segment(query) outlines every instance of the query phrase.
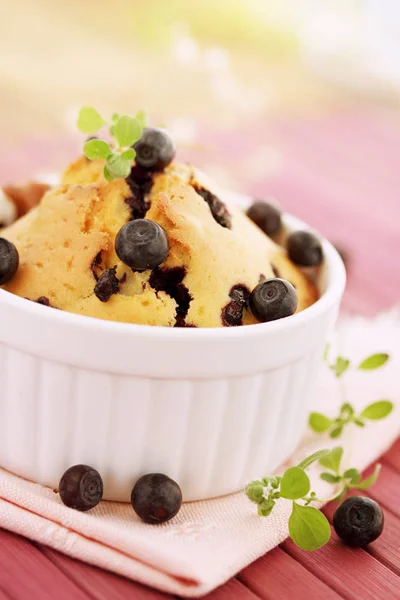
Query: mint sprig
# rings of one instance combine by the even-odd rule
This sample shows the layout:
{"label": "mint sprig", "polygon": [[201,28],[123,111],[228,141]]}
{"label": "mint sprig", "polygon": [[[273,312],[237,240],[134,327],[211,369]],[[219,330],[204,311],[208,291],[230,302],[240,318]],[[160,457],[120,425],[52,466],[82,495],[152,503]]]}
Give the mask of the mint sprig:
{"label": "mint sprig", "polygon": [[[330,450],[321,450],[306,458],[297,465],[287,468],[281,477],[275,475],[256,480],[246,486],[245,492],[249,500],[257,505],[257,512],[260,517],[266,517],[271,514],[279,498],[284,498],[292,501],[292,509],[288,524],[289,534],[295,544],[305,551],[314,551],[329,542],[331,530],[328,520],[318,508],[309,505],[314,502],[319,502],[323,503],[334,500],[340,500],[348,490],[355,488],[365,490],[375,483],[380,471],[380,464],[376,467],[374,473],[369,477],[363,480],[359,471],[353,467],[341,473],[341,462],[343,455],[343,447],[337,447]],[[323,499],[318,497],[314,491],[310,491],[311,484],[305,469],[316,461],[327,470],[320,474],[321,479],[335,486],[335,492],[331,497]]]}
{"label": "mint sprig", "polygon": [[341,462],[343,455],[343,447],[337,447],[332,449],[328,455],[319,460],[319,464],[329,470],[321,472],[320,476],[323,480],[333,484],[340,484],[336,496],[331,500],[338,500],[342,498],[349,489],[358,489],[365,490],[372,486],[376,481],[379,475],[381,469],[381,465],[377,464],[372,475],[362,481],[362,475],[356,468],[350,468],[341,473]]}
{"label": "mint sprig", "polygon": [[[310,481],[305,469],[313,463],[329,454],[329,450],[322,450],[308,457],[296,466],[286,469],[282,476],[270,476],[253,482],[246,486],[245,492],[250,501],[257,504],[258,515],[262,517],[270,515],[275,506],[277,499],[282,498],[292,500],[292,511],[289,520],[289,533],[294,542],[301,548],[309,551],[317,549],[328,542],[331,532],[329,523],[325,516],[317,509],[307,505],[317,499],[315,492],[310,492]],[[298,503],[302,500],[306,505]]]}
{"label": "mint sprig", "polygon": [[[393,411],[393,403],[388,400],[380,400],[366,406],[358,415],[353,406],[346,401],[341,405],[339,414],[335,419],[318,412],[312,412],[309,416],[309,426],[315,433],[328,433],[331,438],[337,438],[341,436],[345,427],[352,423],[359,427],[365,427],[367,420],[379,420],[387,417]],[[331,363],[329,360],[329,347],[327,344],[324,354],[324,360],[332,371],[333,370],[337,378],[341,378],[351,367],[351,363],[349,359],[339,356]],[[362,371],[378,369],[386,364],[389,359],[389,355],[385,353],[378,353],[367,357],[355,368]]]}
{"label": "mint sprig", "polygon": [[97,160],[101,159],[107,161],[104,170],[104,177],[109,181],[120,178],[124,179],[129,176],[135,156],[135,152],[132,147],[141,137],[145,123],[145,112],[140,110],[136,117],[125,115],[120,116],[117,112],[113,114],[109,123],[92,107],[83,107],[79,112],[77,123],[78,129],[84,133],[96,133],[106,125],[109,127],[109,133],[114,139],[111,145],[105,140],[98,138],[86,141],[83,150],[86,157],[90,160]]}

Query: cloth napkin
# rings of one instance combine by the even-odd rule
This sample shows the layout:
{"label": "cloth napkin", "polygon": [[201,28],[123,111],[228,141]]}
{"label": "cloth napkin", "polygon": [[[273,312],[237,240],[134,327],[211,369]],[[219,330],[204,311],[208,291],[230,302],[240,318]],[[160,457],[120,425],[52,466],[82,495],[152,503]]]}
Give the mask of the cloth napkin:
{"label": "cloth napkin", "polygon": [[[66,554],[167,592],[190,597],[202,595],[223,583],[248,564],[283,541],[288,535],[287,522],[291,507],[289,500],[279,500],[270,517],[263,518],[257,517],[255,505],[250,503],[243,492],[212,500],[184,504],[179,514],[170,522],[160,526],[149,526],[140,521],[129,504],[102,502],[89,513],[80,513],[64,506],[53,491],[0,470],[0,526],[52,547]],[[307,433],[300,447],[286,464],[294,464],[317,449],[340,444],[345,447],[345,459],[352,466],[362,470],[382,454],[400,434],[400,377],[400,314],[395,313],[385,315],[373,321],[356,318],[345,319],[338,327],[338,346],[341,354],[350,358],[355,365],[370,354],[387,351],[392,357],[385,366],[375,371],[349,371],[342,379],[349,401],[360,410],[366,405],[380,399],[390,399],[397,405],[391,416],[381,421],[371,422],[363,429],[355,427],[338,440],[332,441],[328,436]],[[323,366],[317,385],[317,410],[335,417],[342,400],[338,383],[331,370]],[[318,468],[315,464],[309,471],[312,487],[320,497],[330,496],[332,487],[318,477]]]}

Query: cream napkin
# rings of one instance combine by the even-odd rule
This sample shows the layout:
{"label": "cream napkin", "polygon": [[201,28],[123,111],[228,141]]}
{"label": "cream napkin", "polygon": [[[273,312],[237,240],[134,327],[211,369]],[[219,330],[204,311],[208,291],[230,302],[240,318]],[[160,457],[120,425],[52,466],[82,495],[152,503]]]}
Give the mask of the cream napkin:
{"label": "cream napkin", "polygon": [[[287,538],[287,522],[291,503],[281,499],[268,518],[259,518],[256,514],[256,507],[241,493],[217,499],[186,504],[173,521],[161,526],[148,526],[139,521],[130,505],[108,502],[103,502],[90,513],[80,513],[63,506],[58,496],[51,490],[19,478],[0,469],[0,526],[50,546],[66,554],[168,592],[184,596],[199,596],[222,584],[248,564]],[[358,409],[378,399],[390,399],[397,405],[392,415],[383,421],[371,422],[365,429],[355,428],[333,444],[328,437],[308,434],[289,463],[295,463],[319,448],[340,444],[346,447],[348,464],[362,470],[383,453],[400,434],[400,318],[395,312],[372,321],[356,318],[343,320],[338,329],[340,353],[350,358],[356,364],[371,353],[388,352],[392,359],[381,369],[369,372],[349,372],[343,379],[349,401]],[[337,382],[328,368],[323,368],[318,383],[317,408],[327,414],[334,416],[342,402]],[[316,466],[309,470],[313,488],[320,495],[329,495],[331,487],[319,479]]]}

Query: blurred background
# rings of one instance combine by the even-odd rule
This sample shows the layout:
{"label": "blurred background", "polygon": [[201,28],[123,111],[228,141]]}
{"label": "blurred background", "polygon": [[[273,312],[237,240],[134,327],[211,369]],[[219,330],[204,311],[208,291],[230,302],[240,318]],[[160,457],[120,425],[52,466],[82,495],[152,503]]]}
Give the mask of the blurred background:
{"label": "blurred background", "polygon": [[92,105],[108,117],[115,111],[134,113],[142,107],[149,113],[151,123],[167,125],[176,136],[182,158],[198,163],[220,182],[256,197],[276,196],[284,208],[307,220],[348,252],[350,279],[345,304],[347,310],[370,314],[399,301],[400,270],[394,273],[387,259],[399,253],[400,173],[400,6],[399,0],[168,0],[3,0],[1,4],[0,37],[0,184],[28,178],[40,172],[59,170],[81,149],[82,137],[74,131],[77,111],[83,105]]}

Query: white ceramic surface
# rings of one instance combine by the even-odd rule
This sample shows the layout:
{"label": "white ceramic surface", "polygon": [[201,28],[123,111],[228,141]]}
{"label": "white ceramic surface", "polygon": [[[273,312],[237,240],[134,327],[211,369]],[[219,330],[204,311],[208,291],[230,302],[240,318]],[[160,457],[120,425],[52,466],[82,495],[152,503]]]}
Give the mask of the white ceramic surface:
{"label": "white ceramic surface", "polygon": [[[312,393],[316,374],[329,331],[335,322],[345,282],[345,272],[340,258],[328,241],[323,241],[325,260],[319,283],[322,296],[313,306],[294,316],[274,322],[246,327],[211,329],[171,329],[108,322],[50,309],[0,290],[0,466],[28,479],[56,488],[60,477],[71,464],[85,463],[97,468],[104,479],[106,499],[128,501],[133,484],[141,474],[155,471],[164,472],[180,483],[186,501],[223,495],[240,489],[252,478],[270,473],[292,453],[301,438],[313,400]],[[292,217],[285,217],[285,224],[292,229],[306,226]]]}

